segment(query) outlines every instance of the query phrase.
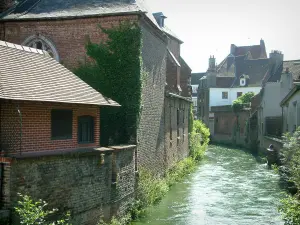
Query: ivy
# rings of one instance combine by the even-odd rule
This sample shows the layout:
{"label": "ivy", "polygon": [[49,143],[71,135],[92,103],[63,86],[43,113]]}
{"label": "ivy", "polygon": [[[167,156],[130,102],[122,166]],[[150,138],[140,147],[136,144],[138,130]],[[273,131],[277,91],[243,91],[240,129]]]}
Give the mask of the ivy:
{"label": "ivy", "polygon": [[99,26],[102,32],[107,35],[107,41],[98,43],[87,42],[86,47],[86,52],[91,60],[86,63],[81,65],[74,71],[77,76],[90,85],[105,96],[117,101],[122,106],[117,108],[109,107],[101,107],[101,130],[106,132],[101,133],[100,137],[102,146],[113,144],[119,144],[131,142],[135,142],[136,136],[137,125],[141,107],[142,78],[141,47],[141,30],[137,23],[129,22],[121,22],[118,26],[107,29]]}
{"label": "ivy", "polygon": [[255,95],[254,92],[249,92],[247,93],[246,93],[242,95],[235,100],[233,102],[232,108],[234,112],[237,112],[242,110],[245,106],[249,106],[250,103],[252,98]]}

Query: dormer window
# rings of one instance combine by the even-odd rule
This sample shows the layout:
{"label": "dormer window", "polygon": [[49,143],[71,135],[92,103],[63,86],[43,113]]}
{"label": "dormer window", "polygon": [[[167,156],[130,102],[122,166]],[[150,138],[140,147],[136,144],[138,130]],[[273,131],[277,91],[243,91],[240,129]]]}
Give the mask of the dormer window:
{"label": "dormer window", "polygon": [[245,87],[247,84],[247,78],[250,78],[246,75],[242,75],[240,78],[240,86]]}
{"label": "dormer window", "polygon": [[246,79],[245,78],[241,78],[240,81],[240,86],[245,86],[246,84]]}

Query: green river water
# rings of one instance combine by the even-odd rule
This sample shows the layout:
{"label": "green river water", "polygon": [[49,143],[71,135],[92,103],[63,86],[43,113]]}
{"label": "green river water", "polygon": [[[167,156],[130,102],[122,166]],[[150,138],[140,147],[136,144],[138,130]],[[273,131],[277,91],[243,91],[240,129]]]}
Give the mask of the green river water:
{"label": "green river water", "polygon": [[274,225],[284,224],[277,210],[277,206],[280,199],[282,197],[281,190],[278,184],[279,178],[273,171],[268,169],[266,165],[258,163],[252,155],[241,150],[237,149],[215,146],[210,146],[206,154],[205,158],[194,173],[188,176],[186,180],[173,186],[165,198],[157,205],[148,209],[146,217],[132,224],[137,225],[147,224],[154,225]]}

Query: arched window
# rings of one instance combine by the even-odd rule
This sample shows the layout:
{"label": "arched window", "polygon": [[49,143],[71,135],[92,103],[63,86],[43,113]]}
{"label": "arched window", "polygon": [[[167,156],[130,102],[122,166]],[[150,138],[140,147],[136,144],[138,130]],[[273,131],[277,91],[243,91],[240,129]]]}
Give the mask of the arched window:
{"label": "arched window", "polygon": [[35,35],[28,37],[22,44],[22,45],[30,47],[35,48],[46,51],[52,57],[59,62],[59,56],[55,46],[50,40],[41,35]]}

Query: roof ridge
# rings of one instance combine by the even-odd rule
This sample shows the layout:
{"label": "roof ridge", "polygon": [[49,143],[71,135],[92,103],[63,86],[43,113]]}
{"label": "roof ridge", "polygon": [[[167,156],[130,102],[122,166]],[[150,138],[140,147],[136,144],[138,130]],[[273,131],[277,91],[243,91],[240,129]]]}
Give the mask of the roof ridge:
{"label": "roof ridge", "polygon": [[12,43],[4,41],[1,41],[0,39],[0,46],[11,48],[18,50],[27,52],[34,53],[42,55],[49,57],[51,57],[46,51],[35,48],[25,46]]}

